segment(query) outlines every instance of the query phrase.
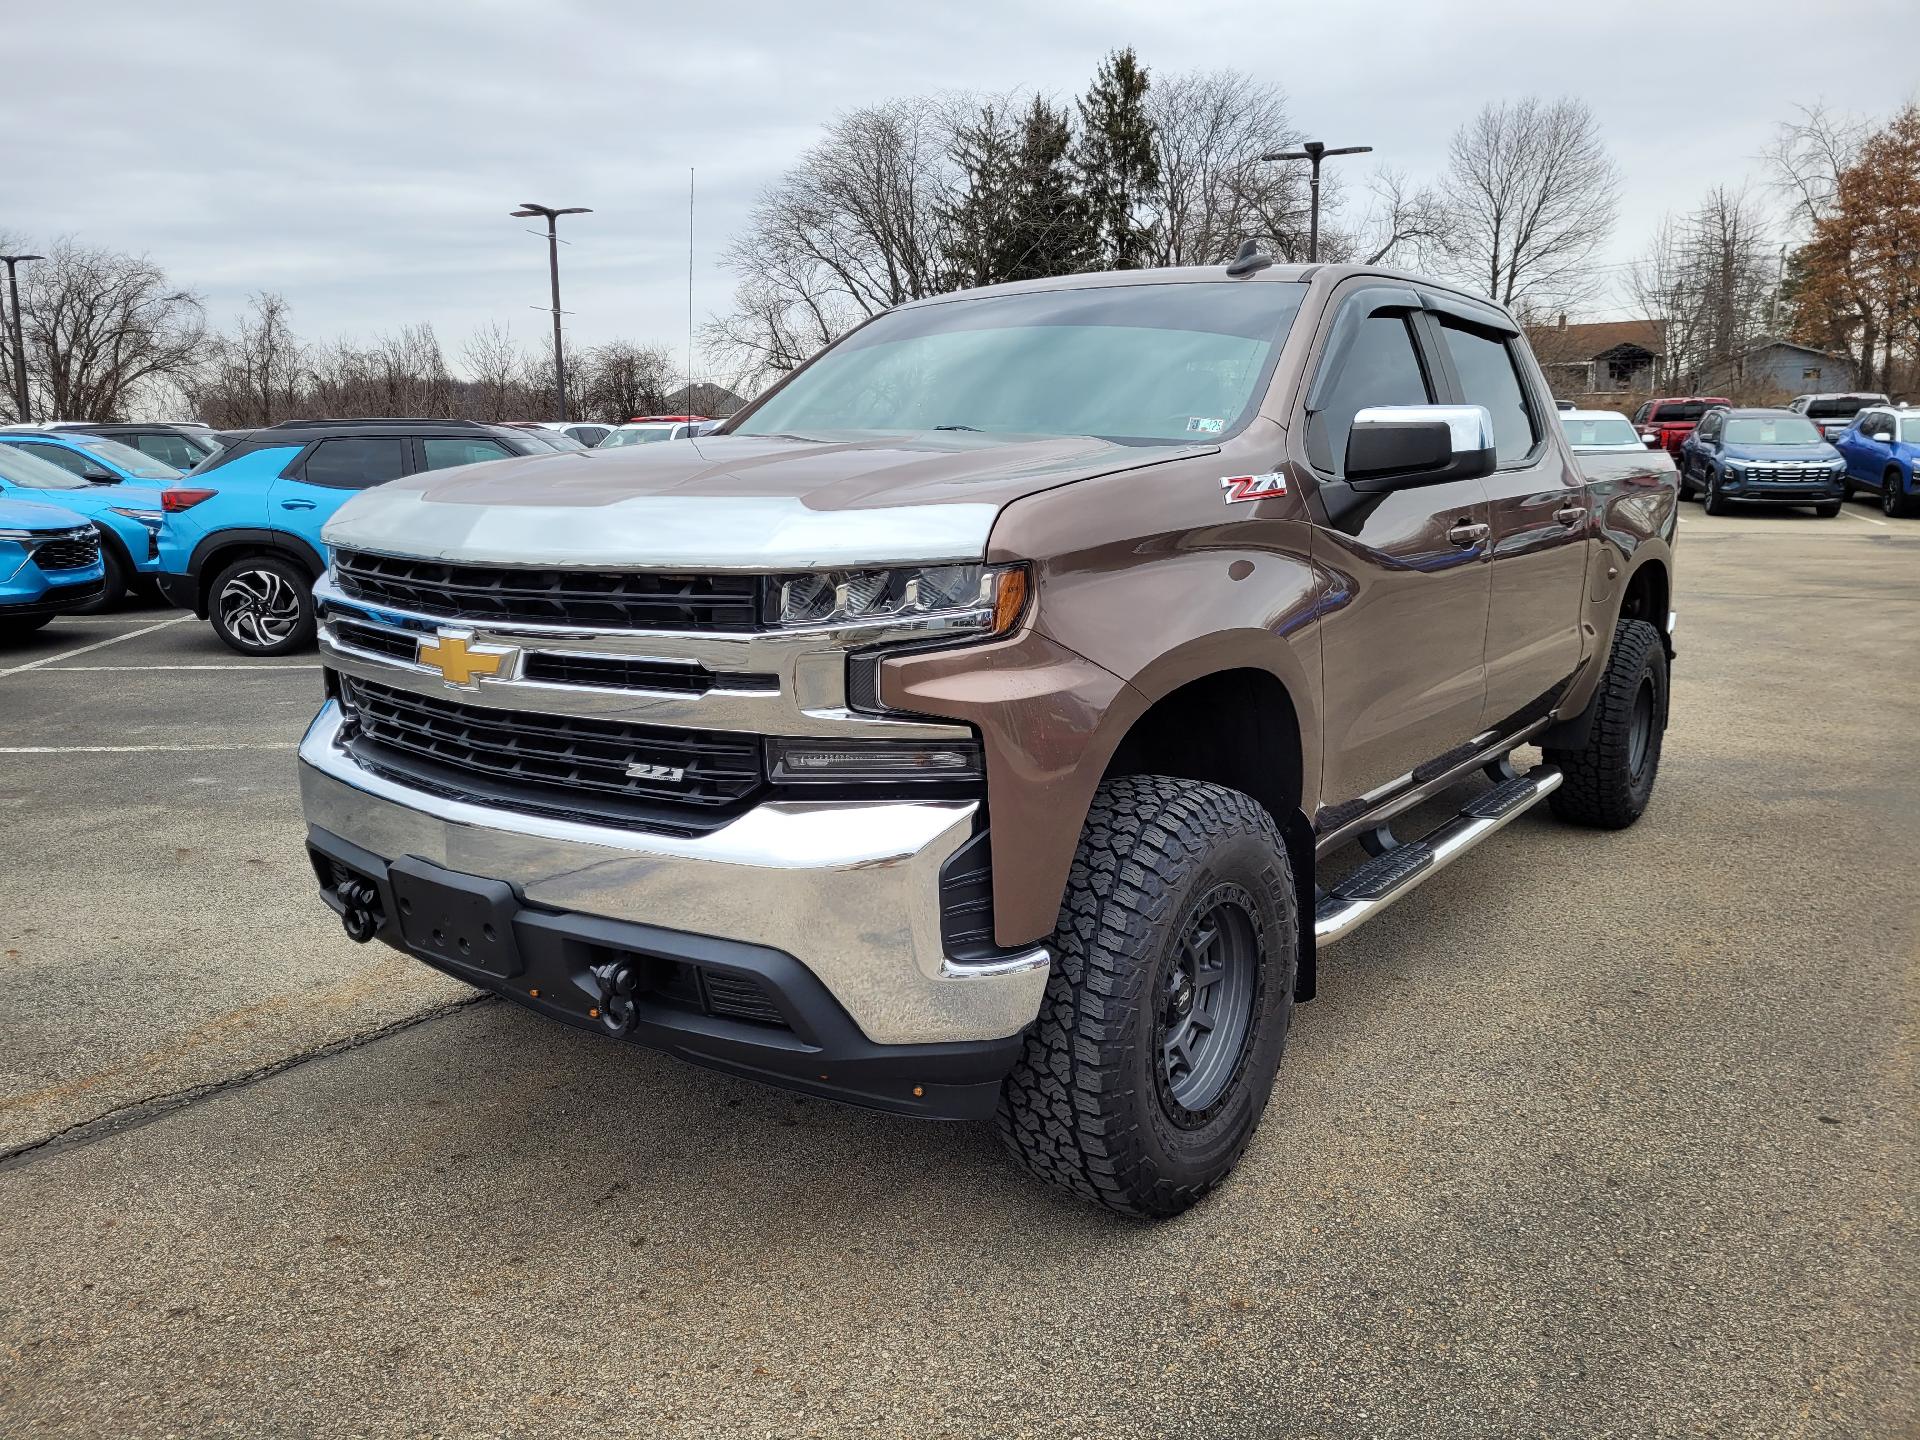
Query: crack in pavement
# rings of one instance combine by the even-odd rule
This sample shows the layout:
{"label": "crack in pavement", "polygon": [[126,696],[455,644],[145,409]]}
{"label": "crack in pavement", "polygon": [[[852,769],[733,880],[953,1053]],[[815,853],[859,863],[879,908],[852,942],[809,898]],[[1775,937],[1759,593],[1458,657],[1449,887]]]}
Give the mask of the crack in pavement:
{"label": "crack in pavement", "polygon": [[0,1175],[61,1153],[141,1128],[213,1097],[237,1090],[303,1065],[360,1048],[466,1008],[493,1001],[496,997],[485,993],[464,996],[369,1031],[347,1036],[310,1050],[298,1052],[240,1074],[132,1102],[71,1125],[41,1139],[0,1151]]}

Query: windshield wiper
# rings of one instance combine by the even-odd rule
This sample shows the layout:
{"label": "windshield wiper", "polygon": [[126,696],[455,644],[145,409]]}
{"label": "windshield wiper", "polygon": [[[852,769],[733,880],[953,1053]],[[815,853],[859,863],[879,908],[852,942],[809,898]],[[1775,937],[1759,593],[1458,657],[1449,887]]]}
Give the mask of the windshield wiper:
{"label": "windshield wiper", "polygon": [[965,424],[940,424],[930,428],[936,431],[961,431],[979,433],[984,433],[977,427]]}

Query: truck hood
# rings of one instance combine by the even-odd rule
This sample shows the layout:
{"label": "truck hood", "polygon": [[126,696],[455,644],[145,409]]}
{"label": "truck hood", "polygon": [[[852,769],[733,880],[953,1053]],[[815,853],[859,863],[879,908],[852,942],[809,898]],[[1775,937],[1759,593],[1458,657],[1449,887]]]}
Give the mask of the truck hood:
{"label": "truck hood", "polygon": [[610,450],[526,456],[417,475],[364,491],[342,507],[322,533],[329,546],[471,563],[763,570],[980,559],[998,511],[1015,499],[1074,481],[1208,453],[1218,446],[1124,446],[1092,437],[994,437],[964,432],[915,432],[851,437],[719,436]]}

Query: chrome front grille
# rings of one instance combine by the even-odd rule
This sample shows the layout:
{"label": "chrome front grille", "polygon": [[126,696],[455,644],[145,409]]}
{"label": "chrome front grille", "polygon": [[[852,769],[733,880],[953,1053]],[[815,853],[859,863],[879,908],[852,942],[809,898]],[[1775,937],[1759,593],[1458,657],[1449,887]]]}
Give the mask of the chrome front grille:
{"label": "chrome front grille", "polygon": [[752,575],[663,573],[459,564],[338,549],[333,554],[334,579],[346,597],[440,619],[505,625],[530,624],[601,630],[693,632],[752,632],[762,628],[761,579]]}
{"label": "chrome front grille", "polygon": [[763,751],[758,736],[630,724],[582,717],[499,710],[429,696],[343,674],[340,692],[354,723],[353,750],[364,762],[443,789],[474,796],[484,786],[487,798],[508,808],[654,827],[678,823],[695,829],[752,798],[764,784]]}
{"label": "chrome front grille", "polygon": [[1744,467],[1742,472],[1747,480],[1769,483],[1803,483],[1823,482],[1829,477],[1830,471],[1827,465],[1815,462],[1804,464],[1795,463]]}
{"label": "chrome front grille", "polygon": [[37,542],[32,545],[32,559],[44,571],[61,571],[89,568],[99,561],[99,538],[95,531],[88,529],[83,531],[77,530],[53,539]]}

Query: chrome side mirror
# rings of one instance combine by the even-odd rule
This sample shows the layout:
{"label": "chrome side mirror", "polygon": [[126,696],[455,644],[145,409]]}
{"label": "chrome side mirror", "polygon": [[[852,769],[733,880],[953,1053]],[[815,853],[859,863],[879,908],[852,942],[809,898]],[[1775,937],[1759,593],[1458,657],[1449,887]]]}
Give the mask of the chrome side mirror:
{"label": "chrome side mirror", "polygon": [[1480,405],[1435,405],[1371,406],[1358,410],[1349,433],[1345,463],[1345,479],[1355,491],[1379,492],[1478,478],[1494,472],[1496,460],[1493,420],[1487,408]]}

